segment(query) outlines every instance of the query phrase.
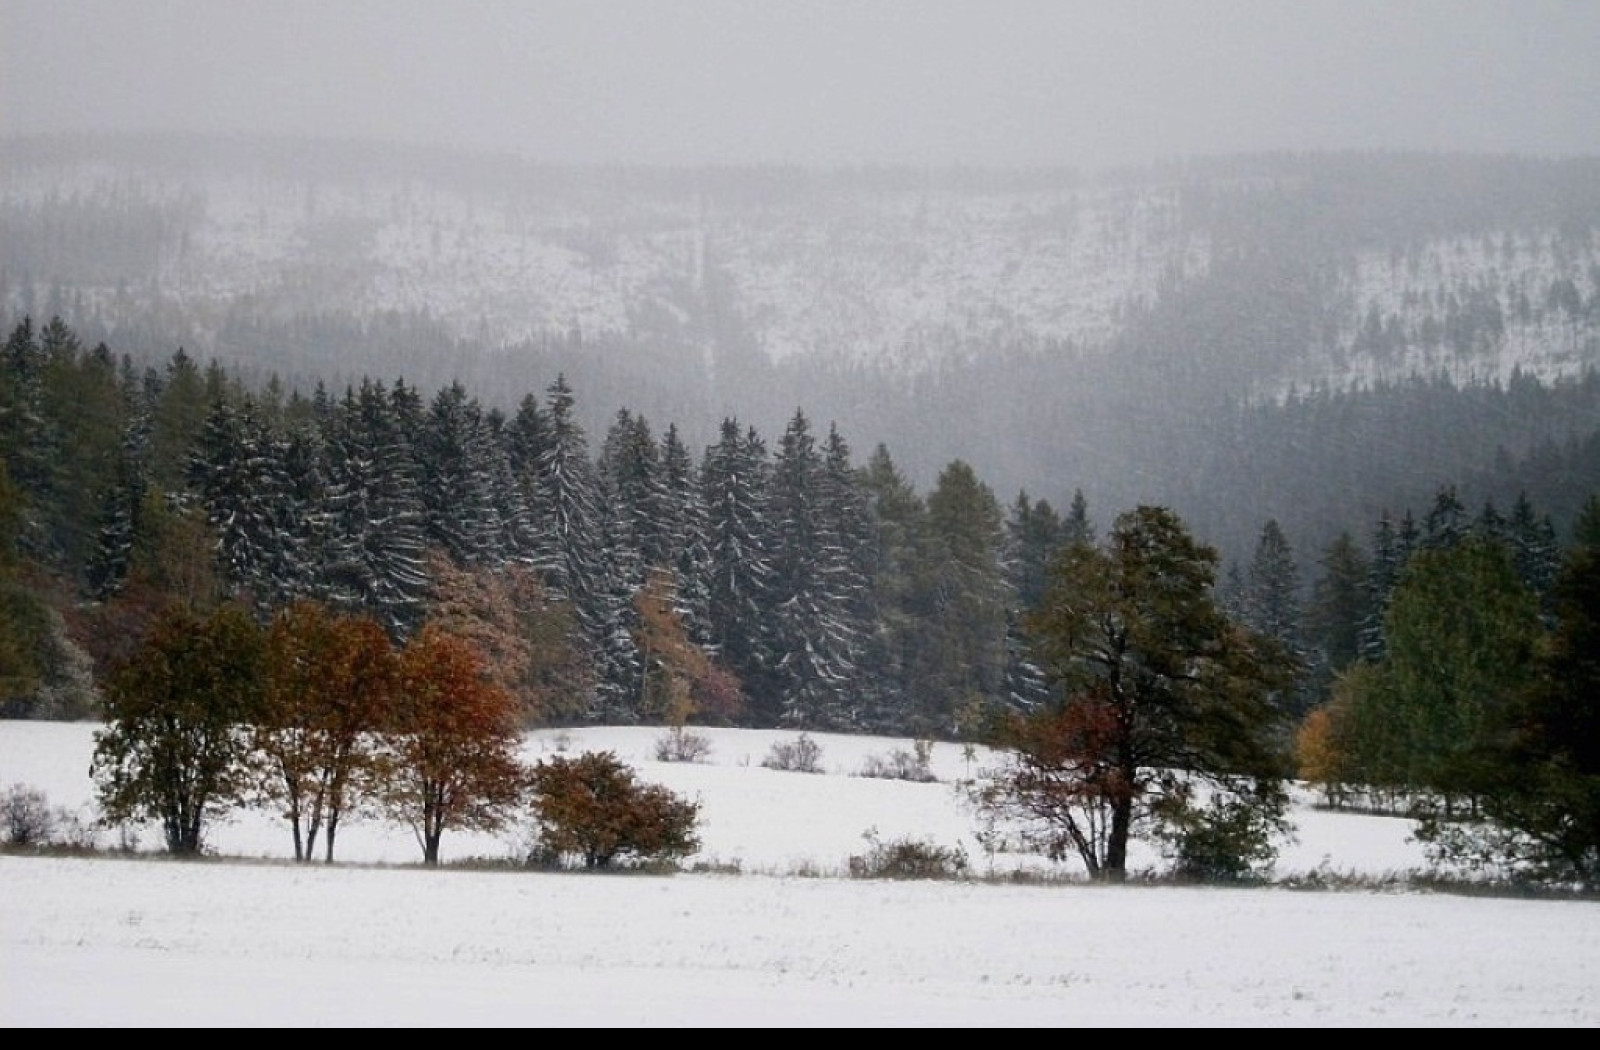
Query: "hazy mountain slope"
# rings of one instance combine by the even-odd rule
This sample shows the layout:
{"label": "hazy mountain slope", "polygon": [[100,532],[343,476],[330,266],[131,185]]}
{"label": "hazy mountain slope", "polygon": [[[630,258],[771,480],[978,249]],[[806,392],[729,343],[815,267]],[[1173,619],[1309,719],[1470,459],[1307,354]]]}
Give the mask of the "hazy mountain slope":
{"label": "hazy mountain slope", "polygon": [[[487,348],[573,332],[667,342],[708,355],[735,338],[777,361],[801,354],[908,373],[1028,342],[1104,349],[1127,328],[1128,312],[1211,276],[1213,259],[1268,261],[1266,295],[1309,295],[1312,322],[1252,361],[1259,385],[1344,384],[1417,372],[1504,377],[1517,365],[1546,377],[1574,374],[1591,361],[1599,262],[1597,165],[1532,163],[1508,177],[1503,160],[1266,158],[1089,180],[1063,172],[544,169],[506,160],[332,145],[29,140],[11,144],[0,199],[5,306],[17,311],[63,291],[110,320],[165,306],[179,308],[205,331],[234,310],[261,315],[421,313]],[[1419,214],[1406,200],[1429,175],[1444,203]],[[1226,308],[1225,287],[1203,291]]]}
{"label": "hazy mountain slope", "polygon": [[[1286,450],[1238,445],[1264,432],[1238,412],[1306,392],[1349,392],[1422,380],[1459,385],[1573,381],[1600,363],[1600,159],[1550,161],[1460,156],[1361,154],[1251,157],[1087,177],[1063,171],[560,168],[498,158],[342,143],[200,140],[12,140],[0,154],[0,315],[60,313],[89,338],[158,362],[180,344],[260,378],[274,371],[294,385],[400,375],[426,390],[458,378],[503,408],[566,372],[592,431],[624,404],[702,446],[727,414],[774,434],[799,404],[818,420],[836,420],[861,454],[882,441],[924,487],[951,458],[969,459],[1002,495],[1022,487],[1055,500],[1081,486],[1106,516],[1138,499],[1178,503],[1238,546],[1266,517],[1306,511],[1292,490],[1324,479],[1284,468]],[[1381,440],[1417,420],[1415,399],[1377,397],[1374,412],[1409,411],[1409,420],[1369,419],[1337,440],[1372,469],[1339,468],[1366,500],[1424,502],[1428,487],[1546,443],[1585,439],[1582,404],[1524,427],[1474,427],[1451,409],[1414,445]]]}

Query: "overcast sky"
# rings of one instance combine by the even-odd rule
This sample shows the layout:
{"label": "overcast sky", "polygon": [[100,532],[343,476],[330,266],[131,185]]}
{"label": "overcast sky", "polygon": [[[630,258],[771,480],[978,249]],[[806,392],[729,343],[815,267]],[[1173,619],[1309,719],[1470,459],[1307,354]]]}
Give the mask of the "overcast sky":
{"label": "overcast sky", "polygon": [[537,0],[518,2],[403,0],[151,0],[0,0],[0,132],[159,130],[309,134],[488,147],[552,161],[626,161],[679,164],[760,162],[1063,165],[1083,167],[1249,150],[1369,147],[1600,154],[1600,1],[1396,2],[1369,0],[1252,0],[1088,3],[1056,0]]}

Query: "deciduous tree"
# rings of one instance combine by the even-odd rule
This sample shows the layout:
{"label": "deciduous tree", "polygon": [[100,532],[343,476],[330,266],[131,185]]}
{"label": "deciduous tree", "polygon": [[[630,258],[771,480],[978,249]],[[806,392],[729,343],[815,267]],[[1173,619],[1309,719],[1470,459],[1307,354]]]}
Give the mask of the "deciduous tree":
{"label": "deciduous tree", "polygon": [[205,825],[241,798],[249,784],[249,725],[260,713],[263,646],[262,631],[244,611],[227,605],[204,619],[182,608],[171,609],[157,621],[149,638],[106,683],[106,727],[97,733],[93,772],[102,809],[108,821],[158,820],[169,852],[192,855],[203,850]]}
{"label": "deciduous tree", "polygon": [[698,804],[679,798],[663,786],[639,783],[633,770],[610,752],[587,752],[572,759],[558,755],[535,766],[531,774],[532,802],[544,848],[557,855],[577,855],[588,869],[608,867],[620,858],[665,859],[686,856],[699,846],[694,830],[698,817]]}
{"label": "deciduous tree", "polygon": [[525,565],[507,564],[495,569],[461,569],[442,552],[433,551],[426,562],[433,597],[430,618],[435,625],[470,643],[478,651],[490,679],[517,699],[523,723],[532,724],[575,719],[581,715],[592,689],[589,669],[571,604],[556,597],[540,580],[537,571]]}
{"label": "deciduous tree", "polygon": [[1208,835],[1225,824],[1235,828],[1240,804],[1251,814],[1255,841],[1280,829],[1286,803],[1281,760],[1270,743],[1275,718],[1269,695],[1286,677],[1275,648],[1226,619],[1212,596],[1217,554],[1192,539],[1174,513],[1163,508],[1142,507],[1120,517],[1103,548],[1075,543],[1056,561],[1042,603],[1027,621],[1038,657],[1057,693],[1053,704],[1036,714],[1013,717],[999,736],[1008,756],[978,787],[977,801],[991,812],[1022,818],[1053,856],[1078,855],[1093,878],[1124,879],[1129,839],[1141,830],[1162,824]]}
{"label": "deciduous tree", "polygon": [[468,643],[429,623],[400,653],[400,693],[384,732],[387,754],[380,801],[392,818],[412,826],[427,865],[438,864],[441,835],[449,828],[492,830],[502,825],[521,796],[525,775],[516,755],[520,743],[515,699],[486,677],[480,656]]}
{"label": "deciduous tree", "polygon": [[267,633],[264,706],[254,736],[255,751],[264,762],[263,783],[265,798],[282,805],[292,828],[296,860],[309,861],[313,857],[319,832],[326,828],[325,861],[332,862],[339,823],[371,785],[375,735],[396,695],[399,669],[387,635],[371,617],[336,616],[319,604],[302,600],[276,616]]}

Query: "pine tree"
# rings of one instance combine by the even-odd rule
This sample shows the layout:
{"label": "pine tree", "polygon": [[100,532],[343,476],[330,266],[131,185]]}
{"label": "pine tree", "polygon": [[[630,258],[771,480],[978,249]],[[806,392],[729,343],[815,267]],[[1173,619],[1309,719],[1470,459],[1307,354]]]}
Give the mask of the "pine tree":
{"label": "pine tree", "polygon": [[1386,512],[1381,516],[1373,536],[1369,569],[1367,617],[1361,628],[1360,657],[1374,663],[1383,659],[1386,649],[1384,621],[1393,592],[1416,546],[1416,529],[1408,512],[1397,529]]}
{"label": "pine tree", "polygon": [[407,412],[408,393],[397,384],[395,396],[386,396],[383,384],[364,379],[359,392],[349,391],[335,416],[329,441],[329,496],[330,530],[323,575],[331,599],[345,610],[372,616],[396,639],[406,638],[421,621],[428,582],[423,562],[426,543],[423,506],[417,482],[417,470],[400,413]]}
{"label": "pine tree", "polygon": [[1017,606],[1022,609],[1032,609],[1044,593],[1050,564],[1057,553],[1068,541],[1067,528],[1050,504],[1044,500],[1032,501],[1026,491],[1021,491],[1013,504],[1005,524],[1004,568]]}
{"label": "pine tree", "polygon": [[1276,519],[1269,519],[1263,528],[1246,577],[1246,599],[1241,623],[1258,635],[1276,644],[1284,657],[1295,670],[1296,683],[1276,696],[1277,703],[1291,715],[1298,716],[1309,706],[1310,698],[1303,673],[1307,664],[1300,600],[1300,577],[1291,546]]}
{"label": "pine tree", "polygon": [[1369,617],[1371,571],[1364,553],[1348,532],[1340,534],[1326,550],[1320,562],[1322,573],[1314,586],[1308,613],[1308,624],[1311,641],[1328,673],[1337,674],[1352,664],[1361,654],[1362,627]]}
{"label": "pine tree", "polygon": [[146,402],[150,404],[151,428],[149,443],[149,468],[152,484],[159,492],[172,493],[182,490],[190,452],[203,426],[213,400],[207,396],[203,379],[193,360],[181,348],[176,351],[162,374],[151,373],[146,384]]}
{"label": "pine tree", "polygon": [[902,477],[887,448],[880,443],[869,460],[862,476],[874,525],[869,594],[870,621],[875,627],[867,642],[862,666],[866,667],[863,727],[878,732],[909,731],[913,654],[924,650],[917,638],[925,623],[914,614],[916,576],[926,523],[925,505],[911,485]]}
{"label": "pine tree", "polygon": [[[1006,623],[1004,704],[1014,710],[1033,710],[1048,700],[1048,686],[1040,669],[1032,659],[1021,626],[1021,619],[1037,605],[1045,592],[1050,566],[1068,540],[1068,528],[1047,501],[1040,500],[1035,503],[1024,490],[1018,496],[1007,518],[1003,561],[1010,597]],[[1081,516],[1074,524],[1073,535],[1087,534],[1086,507],[1075,500],[1074,509]]]}
{"label": "pine tree", "polygon": [[968,464],[955,460],[943,470],[927,500],[928,526],[917,572],[915,615],[925,620],[913,666],[913,695],[919,700],[915,717],[920,733],[951,734],[973,730],[1003,702],[1005,694],[1006,589],[1000,561],[1003,538],[1002,514],[998,502]]}
{"label": "pine tree", "polygon": [[248,398],[237,409],[228,399],[215,402],[190,461],[189,481],[204,507],[207,521],[218,538],[221,575],[232,587],[249,592],[271,609],[288,603],[302,577],[302,547],[286,516],[289,501],[280,445],[274,441]]}
{"label": "pine tree", "polygon": [[666,495],[661,468],[660,453],[647,420],[624,409],[620,410],[602,446],[598,473],[605,500],[615,516],[613,549],[626,547],[632,568],[627,574],[626,584],[635,589],[643,585],[644,574],[649,568],[667,565],[672,558],[665,531]]}
{"label": "pine tree", "polygon": [[538,565],[546,545],[540,531],[544,515],[540,504],[539,465],[549,443],[548,420],[532,394],[523,398],[516,413],[505,425],[501,433],[501,441],[505,455],[504,469],[510,485],[499,494],[503,502],[502,519],[508,531],[508,543],[514,559],[522,563]]}
{"label": "pine tree", "polygon": [[852,641],[845,607],[848,597],[840,588],[847,571],[839,537],[825,507],[823,462],[804,413],[797,410],[785,431],[774,464],[771,486],[771,528],[772,572],[768,606],[773,629],[777,676],[776,715],[782,723],[799,726],[841,726],[851,719],[847,704]]}
{"label": "pine tree", "polygon": [[1519,576],[1543,601],[1550,595],[1561,564],[1561,550],[1553,524],[1548,516],[1539,516],[1524,492],[1515,503],[1510,520],[1506,524],[1506,541],[1510,547]]}
{"label": "pine tree", "polygon": [[670,426],[662,439],[661,456],[663,503],[661,529],[673,574],[673,606],[693,642],[704,645],[711,641],[709,576],[710,556],[706,535],[706,510],[698,475],[688,450],[679,437],[676,426]]}
{"label": "pine tree", "polygon": [[[714,651],[744,684],[752,698],[766,691],[774,665],[767,620],[769,584],[772,574],[768,548],[768,474],[770,467],[765,444],[753,428],[742,434],[738,421],[729,417],[722,423],[719,441],[707,448],[702,464],[701,483],[705,502],[710,636]],[[771,703],[756,703],[757,717],[770,722],[776,716]]]}
{"label": "pine tree", "polygon": [[831,699],[833,710],[829,720],[839,728],[860,728],[864,698],[871,690],[862,661],[871,628],[871,577],[875,547],[873,521],[864,484],[852,461],[850,446],[836,425],[831,425],[822,450],[822,472],[819,489],[824,531],[824,561],[819,567],[829,611],[838,685]]}
{"label": "pine tree", "polygon": [[85,570],[88,595],[103,601],[120,590],[131,568],[135,546],[140,534],[142,508],[150,485],[145,460],[150,425],[148,415],[140,411],[126,426],[119,446],[113,483],[101,494],[96,543]]}
{"label": "pine tree", "polygon": [[1459,497],[1454,486],[1445,486],[1436,495],[1434,503],[1424,521],[1421,543],[1423,549],[1436,549],[1456,546],[1466,538],[1470,531],[1470,524],[1466,510]]}
{"label": "pine tree", "polygon": [[1088,513],[1087,502],[1081,489],[1074,491],[1073,499],[1067,515],[1062,524],[1063,538],[1063,546],[1075,543],[1093,544],[1095,540],[1095,531]]}
{"label": "pine tree", "polygon": [[539,456],[535,484],[538,532],[544,542],[537,564],[554,590],[573,603],[581,623],[592,639],[598,636],[598,596],[604,587],[601,560],[601,522],[598,487],[588,455],[587,439],[573,416],[574,398],[562,375],[547,391],[548,435]]}
{"label": "pine tree", "polygon": [[314,421],[296,423],[280,441],[279,455],[282,483],[280,516],[283,530],[291,537],[299,553],[297,576],[287,590],[297,597],[316,596],[327,597],[330,592],[322,575],[323,567],[329,564],[334,524],[330,500],[329,449],[322,430]]}
{"label": "pine tree", "polygon": [[425,425],[414,445],[420,469],[420,485],[429,542],[442,547],[459,566],[497,565],[505,562],[504,530],[493,485],[496,451],[477,401],[469,398],[459,381],[439,391],[429,407]]}
{"label": "pine tree", "polygon": [[48,557],[50,543],[44,515],[53,498],[54,472],[52,466],[57,440],[51,421],[47,419],[44,407],[44,354],[35,337],[31,320],[25,318],[11,333],[0,355],[0,434],[0,448],[4,449],[11,481],[19,493],[21,510],[17,540],[20,550],[35,557]]}

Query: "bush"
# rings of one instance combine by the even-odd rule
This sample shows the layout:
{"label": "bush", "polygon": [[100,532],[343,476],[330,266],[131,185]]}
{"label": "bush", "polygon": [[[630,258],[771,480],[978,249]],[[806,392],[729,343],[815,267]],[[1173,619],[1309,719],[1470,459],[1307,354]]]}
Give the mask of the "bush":
{"label": "bush", "polygon": [[868,755],[858,775],[865,778],[891,779],[925,783],[937,780],[931,769],[933,740],[915,740],[911,750],[900,748],[892,750],[888,756]]}
{"label": "bush", "polygon": [[708,757],[712,749],[712,743],[708,737],[688,730],[683,726],[674,726],[664,735],[655,741],[655,756],[658,761],[667,762],[699,762]]}
{"label": "bush", "polygon": [[1182,880],[1206,882],[1243,882],[1262,877],[1277,855],[1276,840],[1291,830],[1281,813],[1255,803],[1218,795],[1203,807],[1184,801],[1163,807],[1157,814],[1158,824],[1154,835],[1172,866],[1171,874]]}
{"label": "bush", "polygon": [[809,773],[823,773],[820,763],[822,748],[806,734],[802,733],[796,740],[788,742],[777,742],[772,745],[767,756],[762,763],[763,767],[776,770]]}
{"label": "bush", "polygon": [[867,853],[849,857],[849,871],[852,878],[909,879],[950,879],[966,877],[968,869],[967,855],[961,847],[944,847],[927,840],[904,838],[886,842],[880,840],[875,830],[870,830],[863,835],[869,845]]}
{"label": "bush", "polygon": [[0,820],[7,842],[20,846],[49,844],[54,833],[57,814],[50,809],[44,791],[17,782],[0,795]]}
{"label": "bush", "polygon": [[55,827],[52,836],[52,844],[70,850],[91,852],[99,849],[100,829],[97,819],[62,807],[56,810]]}
{"label": "bush", "polygon": [[537,764],[531,772],[532,807],[540,826],[539,845],[532,858],[547,866],[551,857],[580,857],[585,868],[605,868],[624,858],[640,861],[670,860],[689,855],[700,847],[695,831],[700,805],[680,798],[661,785],[638,783],[633,770],[610,752],[586,752],[572,759],[558,756]]}

